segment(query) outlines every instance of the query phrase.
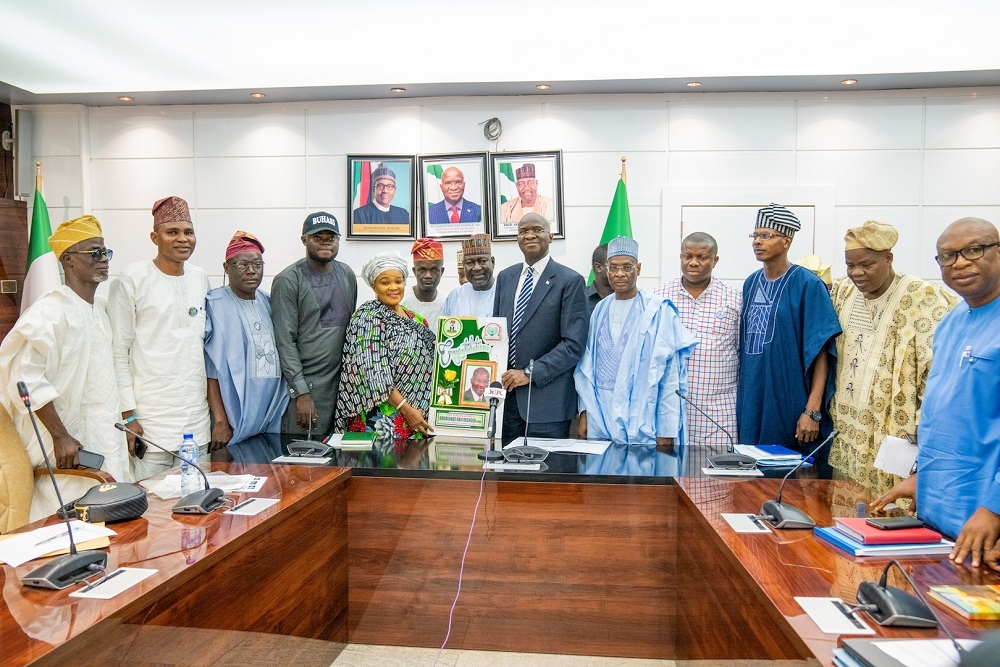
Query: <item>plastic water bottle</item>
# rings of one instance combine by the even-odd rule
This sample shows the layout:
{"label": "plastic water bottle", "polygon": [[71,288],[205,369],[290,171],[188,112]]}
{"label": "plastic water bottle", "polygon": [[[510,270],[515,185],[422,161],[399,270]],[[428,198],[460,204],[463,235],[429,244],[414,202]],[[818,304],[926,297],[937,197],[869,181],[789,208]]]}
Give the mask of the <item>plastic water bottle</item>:
{"label": "plastic water bottle", "polygon": [[178,452],[178,456],[182,459],[181,470],[181,495],[184,496],[197,491],[203,488],[201,477],[197,469],[199,454],[198,447],[194,440],[193,434],[184,434],[183,441]]}

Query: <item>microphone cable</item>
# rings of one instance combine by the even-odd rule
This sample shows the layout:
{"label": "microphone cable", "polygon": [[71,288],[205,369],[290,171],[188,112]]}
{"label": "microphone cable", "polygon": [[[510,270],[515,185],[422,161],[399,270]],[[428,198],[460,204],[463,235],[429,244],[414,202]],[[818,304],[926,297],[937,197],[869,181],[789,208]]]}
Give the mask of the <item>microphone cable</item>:
{"label": "microphone cable", "polygon": [[486,473],[488,469],[484,460],[483,473],[480,482],[479,493],[473,514],[467,540],[462,557],[458,581],[457,591],[450,610],[447,629],[446,636],[435,658],[433,665],[436,667],[441,655],[449,640],[451,631],[454,611],[460,596],[465,564],[467,555],[474,529],[479,506],[482,500],[485,482]]}

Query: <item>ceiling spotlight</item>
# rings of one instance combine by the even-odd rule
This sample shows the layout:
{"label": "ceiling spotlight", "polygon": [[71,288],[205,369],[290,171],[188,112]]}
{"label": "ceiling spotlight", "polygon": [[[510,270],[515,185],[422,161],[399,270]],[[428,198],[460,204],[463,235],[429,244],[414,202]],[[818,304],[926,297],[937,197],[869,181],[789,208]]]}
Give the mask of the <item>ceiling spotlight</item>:
{"label": "ceiling spotlight", "polygon": [[693,81],[686,83],[687,88],[688,87],[699,87],[703,84],[702,83],[697,81]]}
{"label": "ceiling spotlight", "polygon": [[847,86],[856,84],[858,80],[854,79],[846,79],[839,82],[843,85],[847,85]]}
{"label": "ceiling spotlight", "polygon": [[407,89],[400,87],[395,87],[390,89],[391,94],[392,93],[405,93]]}
{"label": "ceiling spotlight", "polygon": [[548,84],[538,84],[537,86],[536,84],[536,89],[541,90],[549,90],[552,86]]}
{"label": "ceiling spotlight", "polygon": [[250,94],[251,97],[257,99],[265,98],[267,94],[260,92],[255,92]]}
{"label": "ceiling spotlight", "polygon": [[122,95],[124,96],[119,96],[117,99],[120,101],[126,102],[130,102],[134,100],[134,98],[130,96],[126,96]]}

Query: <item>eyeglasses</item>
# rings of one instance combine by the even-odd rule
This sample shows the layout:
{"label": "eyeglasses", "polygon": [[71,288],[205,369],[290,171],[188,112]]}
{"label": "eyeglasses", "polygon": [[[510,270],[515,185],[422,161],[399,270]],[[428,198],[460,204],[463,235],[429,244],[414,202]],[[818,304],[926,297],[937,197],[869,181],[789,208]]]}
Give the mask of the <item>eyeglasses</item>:
{"label": "eyeglasses", "polygon": [[396,190],[396,185],[391,183],[386,184],[375,184],[375,190]]}
{"label": "eyeglasses", "polygon": [[540,236],[548,231],[541,227],[533,227],[529,228],[519,229],[517,235],[520,237],[525,237],[529,235]]}
{"label": "eyeglasses", "polygon": [[94,248],[96,249],[83,251],[64,251],[70,254],[77,254],[88,255],[92,258],[94,262],[99,262],[105,257],[109,262],[113,256],[113,251],[108,248]]}
{"label": "eyeglasses", "polygon": [[232,266],[240,273],[245,273],[251,268],[256,272],[261,272],[264,266],[264,261],[238,261],[229,265]]}
{"label": "eyeglasses", "polygon": [[783,238],[788,236],[774,232],[761,232],[759,233],[752,233],[748,236],[752,240],[756,240],[769,241],[770,239],[778,237]]}
{"label": "eyeglasses", "polygon": [[620,272],[627,274],[631,274],[636,268],[635,264],[614,265],[608,264],[606,267],[607,273],[610,275],[615,275]]}
{"label": "eyeglasses", "polygon": [[953,265],[957,260],[959,254],[968,261],[974,261],[983,257],[987,248],[996,246],[1000,246],[1000,241],[986,244],[976,244],[968,246],[957,251],[950,251],[941,253],[935,256],[935,261],[942,267],[947,267]]}

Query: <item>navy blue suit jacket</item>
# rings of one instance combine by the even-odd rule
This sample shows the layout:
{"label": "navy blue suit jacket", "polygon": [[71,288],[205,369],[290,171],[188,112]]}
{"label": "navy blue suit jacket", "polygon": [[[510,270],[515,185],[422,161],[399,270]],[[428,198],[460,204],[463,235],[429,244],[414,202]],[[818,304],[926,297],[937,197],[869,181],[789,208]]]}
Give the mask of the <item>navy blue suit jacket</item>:
{"label": "navy blue suit jacket", "polygon": [[[479,222],[483,220],[482,215],[481,206],[468,200],[464,200],[459,222]],[[450,222],[445,200],[434,204],[429,207],[429,222],[432,224],[445,224]]]}
{"label": "navy blue suit jacket", "polygon": [[[578,403],[573,374],[586,346],[589,324],[584,281],[581,275],[550,258],[544,273],[535,277],[534,288],[522,319],[520,331],[510,333],[517,338],[517,369],[526,369],[529,360],[533,359],[531,423],[571,420],[577,413]],[[508,326],[512,325],[515,295],[523,264],[519,263],[503,270],[497,275],[493,315],[507,318]],[[523,420],[527,414],[527,386],[515,391],[517,407]],[[513,408],[508,402],[505,409]]]}

